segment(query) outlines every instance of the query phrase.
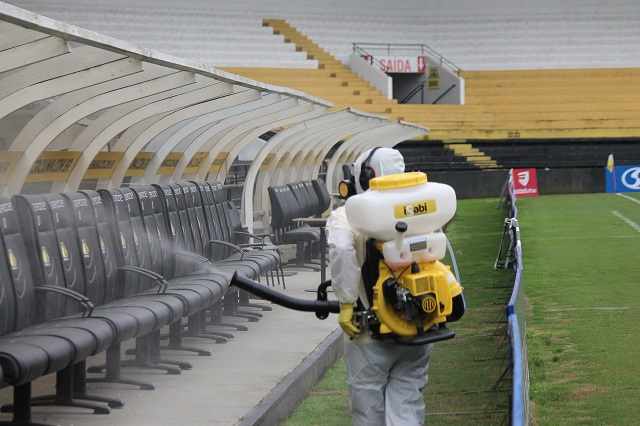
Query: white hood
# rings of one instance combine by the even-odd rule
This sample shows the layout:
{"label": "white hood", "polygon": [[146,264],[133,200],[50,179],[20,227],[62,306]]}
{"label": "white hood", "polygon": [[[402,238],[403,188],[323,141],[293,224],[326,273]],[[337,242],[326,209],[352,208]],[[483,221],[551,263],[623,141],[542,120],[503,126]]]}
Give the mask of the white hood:
{"label": "white hood", "polygon": [[[375,172],[376,177],[400,173],[404,173],[405,169],[405,165],[403,157],[399,151],[391,148],[378,148],[368,163],[368,166],[372,168]],[[367,150],[356,159],[354,166],[355,185],[358,194],[364,192],[359,182],[362,163],[367,159],[371,151],[372,150]]]}

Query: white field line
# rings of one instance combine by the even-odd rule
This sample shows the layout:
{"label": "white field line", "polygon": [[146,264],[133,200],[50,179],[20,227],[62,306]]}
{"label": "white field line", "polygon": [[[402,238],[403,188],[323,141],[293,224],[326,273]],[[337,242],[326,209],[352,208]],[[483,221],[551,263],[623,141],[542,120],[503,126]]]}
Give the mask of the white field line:
{"label": "white field line", "polygon": [[606,239],[635,238],[635,235],[610,235],[602,237],[600,236],[579,236],[565,237],[567,236],[554,237],[541,235],[537,235],[534,237],[526,237],[525,245],[527,241],[549,241],[558,240],[556,241],[584,240],[601,239],[599,240]]}
{"label": "white field line", "polygon": [[589,308],[566,308],[548,309],[544,311],[549,312],[554,312],[575,311],[584,311],[593,310],[597,311],[618,310],[626,310],[633,309],[633,307],[593,307]]}
{"label": "white field line", "polygon": [[640,225],[639,225],[630,219],[624,216],[618,212],[616,211],[612,211],[611,213],[626,223],[633,228],[638,232],[640,232]]}
{"label": "white field line", "polygon": [[640,200],[634,198],[624,194],[620,193],[616,193],[616,195],[620,196],[629,200],[637,203],[640,204]]}

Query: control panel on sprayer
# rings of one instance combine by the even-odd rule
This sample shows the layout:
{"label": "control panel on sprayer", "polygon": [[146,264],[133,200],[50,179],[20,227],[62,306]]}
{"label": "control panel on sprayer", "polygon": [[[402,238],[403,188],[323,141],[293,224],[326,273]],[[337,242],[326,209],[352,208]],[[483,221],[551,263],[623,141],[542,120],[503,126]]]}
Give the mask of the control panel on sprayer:
{"label": "control panel on sprayer", "polygon": [[369,310],[361,313],[354,320],[359,326],[377,330],[374,337],[406,344],[420,344],[452,338],[455,333],[445,328],[445,322],[458,320],[464,312],[463,289],[449,267],[441,262],[447,251],[447,239],[441,229],[452,219],[456,211],[456,192],[448,185],[428,181],[425,172],[412,172],[385,176],[372,179],[368,191],[348,198],[345,205],[347,220],[354,229],[375,241],[375,246],[382,255],[379,265],[379,276],[373,288],[372,306]]}

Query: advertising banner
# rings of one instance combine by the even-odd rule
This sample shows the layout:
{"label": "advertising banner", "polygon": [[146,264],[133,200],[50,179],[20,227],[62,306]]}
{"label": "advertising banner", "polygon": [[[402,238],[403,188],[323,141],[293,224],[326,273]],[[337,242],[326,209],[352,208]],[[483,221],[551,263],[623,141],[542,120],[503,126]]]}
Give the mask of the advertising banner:
{"label": "advertising banner", "polygon": [[27,178],[26,182],[62,181],[67,180],[76,163],[82,152],[76,151],[46,151],[41,153],[33,165]]}
{"label": "advertising banner", "polygon": [[513,169],[512,172],[513,177],[514,193],[517,197],[530,196],[538,196],[538,189],[536,169],[534,168],[529,168],[527,169]]}
{"label": "advertising banner", "polygon": [[605,168],[606,190],[608,192],[640,192],[640,165],[635,165],[633,166],[615,166]]}
{"label": "advertising banner", "polygon": [[83,177],[83,179],[106,179],[111,178],[112,175],[124,154],[124,152],[99,152],[93,159]]}
{"label": "advertising banner", "polygon": [[2,155],[0,159],[0,185],[6,184],[11,175],[11,173],[14,169],[18,161],[21,157],[23,153],[19,151],[3,151]]}

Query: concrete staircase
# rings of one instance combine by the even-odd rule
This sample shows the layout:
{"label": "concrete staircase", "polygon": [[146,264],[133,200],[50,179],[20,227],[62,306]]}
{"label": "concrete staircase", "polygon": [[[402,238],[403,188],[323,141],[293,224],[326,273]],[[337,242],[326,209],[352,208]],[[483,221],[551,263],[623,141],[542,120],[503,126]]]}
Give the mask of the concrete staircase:
{"label": "concrete staircase", "polygon": [[465,141],[449,141],[444,143],[444,147],[453,151],[457,156],[466,158],[467,162],[482,169],[493,168],[498,168],[497,162],[481,151]]}
{"label": "concrete staircase", "polygon": [[[410,120],[405,117],[405,113],[400,111],[402,106],[394,99],[390,100],[378,90],[372,86],[327,52],[283,19],[263,19],[263,25],[272,27],[275,34],[283,34],[285,43],[294,43],[297,51],[303,51],[307,53],[307,58],[318,60],[318,70],[302,69],[235,68],[222,68],[226,71],[269,83],[293,88],[330,101],[334,103],[334,110],[350,107],[356,109],[386,116],[391,120],[401,120],[408,121],[430,128],[429,116],[420,114]],[[452,143],[469,164],[482,168],[493,168],[497,166],[493,160],[477,150],[463,149],[459,143]],[[418,140],[428,140],[430,136],[426,135]]]}

